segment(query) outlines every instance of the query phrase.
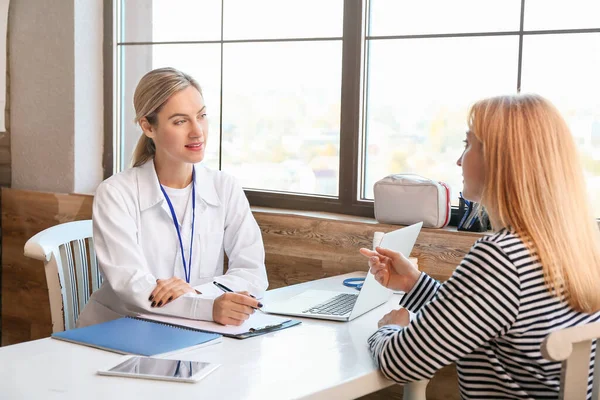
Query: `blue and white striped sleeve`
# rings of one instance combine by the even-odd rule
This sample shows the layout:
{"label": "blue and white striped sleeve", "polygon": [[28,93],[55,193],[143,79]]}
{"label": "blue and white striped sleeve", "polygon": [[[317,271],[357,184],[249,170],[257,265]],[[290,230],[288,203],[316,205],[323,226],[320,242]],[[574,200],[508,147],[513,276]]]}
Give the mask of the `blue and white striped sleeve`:
{"label": "blue and white striped sleeve", "polygon": [[[369,338],[368,342],[373,358],[386,377],[400,383],[431,378],[437,370],[465,356],[486,342],[507,332],[516,320],[519,308],[520,282],[516,268],[505,253],[494,243],[480,240],[472,248],[455,271],[450,279],[440,287],[432,301],[428,302],[416,297],[404,302],[414,307],[423,306],[410,325],[403,329],[397,326],[383,326]],[[425,299],[431,294],[431,290],[421,290],[422,295]]]}

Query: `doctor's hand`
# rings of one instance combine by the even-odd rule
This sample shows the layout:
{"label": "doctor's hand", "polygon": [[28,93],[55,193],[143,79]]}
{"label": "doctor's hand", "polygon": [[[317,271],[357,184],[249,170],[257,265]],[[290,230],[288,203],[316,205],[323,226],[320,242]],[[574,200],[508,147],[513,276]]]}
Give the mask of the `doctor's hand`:
{"label": "doctor's hand", "polygon": [[213,304],[213,319],[214,321],[223,325],[233,325],[238,326],[245,322],[255,311],[255,309],[262,307],[262,304],[257,300],[245,292],[239,293],[227,292],[216,298]]}
{"label": "doctor's hand", "polygon": [[360,253],[369,259],[368,263],[370,271],[381,285],[394,290],[399,290],[404,292],[408,292],[414,287],[420,276],[420,272],[410,260],[400,253],[380,247],[376,247],[376,252],[365,248],[360,248]]}
{"label": "doctor's hand", "polygon": [[157,285],[151,294],[148,300],[152,302],[150,307],[161,307],[186,293],[195,291],[185,280],[175,277],[167,279],[157,279]]}
{"label": "doctor's hand", "polygon": [[378,328],[387,325],[398,325],[404,327],[408,326],[410,322],[410,316],[409,312],[404,308],[402,308],[397,310],[393,310],[389,313],[385,315],[378,323]]}

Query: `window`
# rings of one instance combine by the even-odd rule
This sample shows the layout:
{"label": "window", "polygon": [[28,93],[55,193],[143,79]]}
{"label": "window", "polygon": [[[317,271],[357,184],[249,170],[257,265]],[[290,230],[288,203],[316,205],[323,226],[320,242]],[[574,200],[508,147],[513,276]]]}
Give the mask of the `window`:
{"label": "window", "polygon": [[226,171],[237,177],[247,190],[314,195],[335,200],[339,192],[339,167],[343,1],[337,0],[324,3],[318,0],[293,3],[274,0],[251,2],[240,0],[215,1],[211,0],[127,0],[118,2],[117,56],[119,105],[117,109],[119,136],[115,168],[120,170],[126,167],[141,132],[134,122],[132,99],[137,82],[147,71],[164,66],[172,66],[188,73],[197,79],[203,88],[210,123],[206,162],[210,167]]}
{"label": "window", "polygon": [[115,0],[116,42],[115,64],[117,133],[114,144],[114,170],[125,168],[141,131],[133,123],[132,94],[142,75],[154,67],[173,66],[193,75],[203,87],[210,122],[206,164],[237,176],[252,204],[373,216],[373,183],[391,173],[415,173],[451,184],[455,205],[462,183],[460,168],[453,167],[462,150],[467,113],[472,102],[486,96],[524,91],[540,93],[554,102],[567,119],[580,149],[594,211],[600,217],[600,93],[600,7],[598,0],[455,0],[425,0],[414,2],[391,0],[254,0]]}

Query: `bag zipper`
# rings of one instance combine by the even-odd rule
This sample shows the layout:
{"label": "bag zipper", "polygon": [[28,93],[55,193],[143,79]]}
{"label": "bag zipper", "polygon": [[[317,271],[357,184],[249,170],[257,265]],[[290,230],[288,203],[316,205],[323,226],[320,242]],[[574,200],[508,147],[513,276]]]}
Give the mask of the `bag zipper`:
{"label": "bag zipper", "polygon": [[441,185],[445,188],[446,194],[446,216],[445,221],[442,227],[444,227],[448,224],[451,212],[450,187],[449,189],[449,187],[445,182],[439,181],[440,186]]}

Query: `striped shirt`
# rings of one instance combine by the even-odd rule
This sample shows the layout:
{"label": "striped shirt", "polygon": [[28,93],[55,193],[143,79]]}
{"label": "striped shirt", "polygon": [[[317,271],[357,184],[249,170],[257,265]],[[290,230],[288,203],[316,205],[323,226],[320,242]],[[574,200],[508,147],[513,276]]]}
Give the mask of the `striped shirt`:
{"label": "striped shirt", "polygon": [[[543,340],[553,330],[599,321],[600,313],[586,314],[574,311],[560,298],[552,296],[544,284],[542,267],[537,258],[530,253],[521,239],[515,234],[505,229],[494,234],[481,238],[474,245],[447,282],[440,284],[423,272],[412,290],[403,296],[400,305],[417,315],[406,329],[393,325],[383,326],[367,340],[374,359],[386,377],[400,383],[431,378],[435,371],[455,361],[457,367],[461,397],[469,399],[511,398],[516,399],[554,399],[558,397],[561,363],[544,360],[539,349]],[[594,358],[591,354],[588,393],[590,398]]]}

